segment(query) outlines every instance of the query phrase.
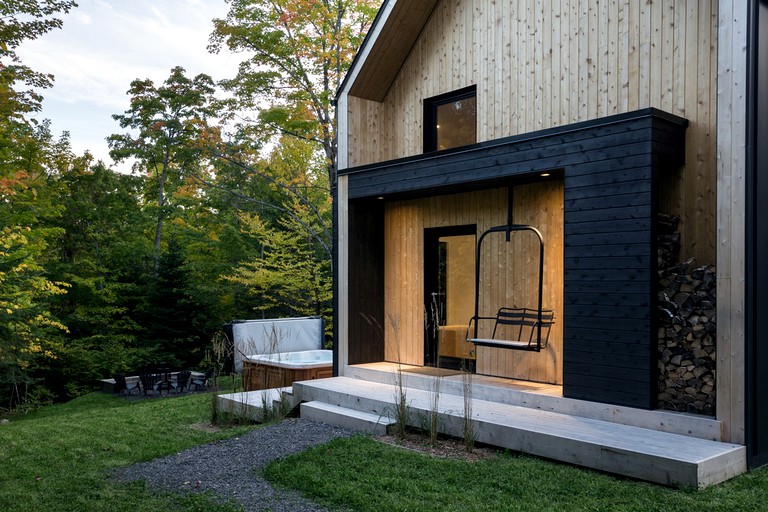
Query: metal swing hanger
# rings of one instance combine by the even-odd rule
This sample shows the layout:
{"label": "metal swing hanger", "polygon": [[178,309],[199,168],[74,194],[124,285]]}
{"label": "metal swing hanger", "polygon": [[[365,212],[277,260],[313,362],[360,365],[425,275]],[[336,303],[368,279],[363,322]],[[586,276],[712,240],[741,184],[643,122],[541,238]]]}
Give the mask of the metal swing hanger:
{"label": "metal swing hanger", "polygon": [[[491,227],[481,234],[477,244],[475,263],[475,306],[474,315],[469,322],[467,332],[467,341],[479,346],[534,351],[538,352],[547,345],[550,328],[554,321],[554,311],[543,309],[543,273],[544,251],[543,237],[540,231],[533,226],[512,223],[511,215],[512,205],[510,188],[508,211],[508,221],[506,225]],[[479,311],[480,276],[480,266],[483,240],[491,233],[504,233],[506,242],[510,242],[512,232],[527,231],[534,233],[539,243],[538,288],[538,303],[536,308],[518,307],[500,307],[495,316],[480,316]],[[497,330],[500,325],[505,326],[512,326],[517,328],[517,339],[510,340],[496,339]],[[480,338],[478,334],[480,321],[493,321],[493,330],[490,338]],[[527,338],[523,335],[525,330],[528,334]]]}

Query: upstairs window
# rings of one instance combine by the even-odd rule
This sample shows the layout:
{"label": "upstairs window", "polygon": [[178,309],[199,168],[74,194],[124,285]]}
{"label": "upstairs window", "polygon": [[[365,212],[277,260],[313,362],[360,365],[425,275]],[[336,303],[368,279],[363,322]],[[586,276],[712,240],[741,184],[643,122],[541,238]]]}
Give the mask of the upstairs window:
{"label": "upstairs window", "polygon": [[477,139],[477,124],[476,87],[472,86],[424,100],[424,152],[443,150],[475,143]]}

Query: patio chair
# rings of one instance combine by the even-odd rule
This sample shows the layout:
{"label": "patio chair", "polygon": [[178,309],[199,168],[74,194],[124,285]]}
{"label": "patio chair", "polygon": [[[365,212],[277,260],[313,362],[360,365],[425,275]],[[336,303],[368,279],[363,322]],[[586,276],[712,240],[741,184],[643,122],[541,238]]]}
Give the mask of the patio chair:
{"label": "patio chair", "polygon": [[214,368],[209,368],[204,374],[203,376],[192,378],[190,386],[194,386],[196,390],[197,389],[206,390],[209,379],[213,376]]}
{"label": "patio chair", "polygon": [[157,377],[157,381],[155,385],[155,390],[161,395],[163,390],[167,390],[169,394],[174,387],[172,380],[171,371],[169,368],[160,368],[155,371]]}
{"label": "patio chair", "polygon": [[125,391],[126,396],[130,395],[134,390],[138,390],[139,394],[141,393],[140,382],[127,382],[125,375],[120,373],[114,373],[113,377],[115,381],[115,391],[118,395]]}
{"label": "patio chair", "polygon": [[191,371],[185,370],[178,373],[175,381],[171,381],[171,384],[176,394],[185,389],[189,387],[189,383],[191,375]]}
{"label": "patio chair", "polygon": [[145,396],[147,395],[148,391],[152,391],[153,396],[157,393],[158,389],[158,384],[160,380],[160,375],[153,373],[141,373],[139,376],[142,388]]}

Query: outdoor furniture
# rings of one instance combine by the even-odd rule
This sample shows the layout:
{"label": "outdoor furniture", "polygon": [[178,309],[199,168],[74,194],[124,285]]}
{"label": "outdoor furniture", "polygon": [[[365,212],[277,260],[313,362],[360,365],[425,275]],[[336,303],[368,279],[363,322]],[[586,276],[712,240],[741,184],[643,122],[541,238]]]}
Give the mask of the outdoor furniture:
{"label": "outdoor furniture", "polygon": [[188,387],[191,375],[191,371],[187,370],[181,371],[176,375],[176,380],[170,382],[176,394]]}
{"label": "outdoor furniture", "polygon": [[160,368],[156,370],[157,380],[155,386],[155,390],[161,395],[163,390],[167,390],[169,394],[174,387],[172,380],[172,371],[168,368]]}
{"label": "outdoor furniture", "polygon": [[158,374],[152,373],[140,373],[139,377],[144,394],[147,395],[147,392],[151,390],[154,396],[157,392],[157,388],[160,377]]}
{"label": "outdoor furniture", "polygon": [[119,394],[125,392],[126,396],[130,395],[134,390],[138,390],[139,394],[141,393],[140,382],[127,382],[125,375],[120,373],[114,373],[113,377],[115,381],[115,392]]}
{"label": "outdoor furniture", "polygon": [[[510,220],[507,225],[491,227],[482,233],[477,242],[475,262],[475,290],[474,313],[469,322],[467,333],[467,341],[477,346],[535,351],[538,352],[545,348],[548,340],[549,330],[554,320],[554,311],[543,309],[543,287],[544,243],[542,233],[532,225],[512,224]],[[498,233],[504,233],[506,242],[510,242],[512,234],[526,231],[534,234],[539,247],[538,256],[537,308],[501,307],[494,317],[480,316],[480,288],[482,244],[487,235]],[[479,325],[482,320],[494,320],[493,333],[490,338],[479,338]],[[497,329],[500,326],[511,326],[510,333],[505,333],[505,339],[496,339]],[[508,219],[512,219],[510,195]]]}
{"label": "outdoor furniture", "polygon": [[195,389],[201,390],[199,389],[205,390],[207,386],[209,379],[213,376],[214,368],[209,368],[204,374],[203,376],[197,377],[192,378],[190,386],[195,386]]}
{"label": "outdoor furniture", "polygon": [[[472,317],[467,328],[467,340],[477,346],[483,346],[497,348],[508,348],[537,351],[546,348],[548,341],[550,329],[554,322],[554,312],[550,310],[539,310],[528,308],[513,308],[501,307],[495,316],[485,317],[487,316]],[[493,330],[490,338],[469,337],[474,323],[476,325],[482,321],[493,321]],[[497,331],[505,326],[509,326],[506,339],[497,339]]]}

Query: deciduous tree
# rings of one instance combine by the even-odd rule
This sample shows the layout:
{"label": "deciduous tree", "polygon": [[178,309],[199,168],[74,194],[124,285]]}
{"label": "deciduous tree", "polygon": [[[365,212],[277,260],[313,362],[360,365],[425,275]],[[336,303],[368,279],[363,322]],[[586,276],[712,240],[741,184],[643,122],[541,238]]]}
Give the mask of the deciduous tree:
{"label": "deciduous tree", "polygon": [[49,189],[56,186],[54,174],[58,165],[65,164],[71,155],[66,137],[57,142],[52,138],[47,124],[37,125],[27,118],[28,114],[40,110],[40,96],[36,89],[48,87],[54,77],[34,71],[22,64],[14,50],[24,41],[38,38],[50,30],[61,26],[61,20],[54,15],[67,12],[77,4],[71,1],[41,0],[6,0],[0,3],[0,392],[12,408],[24,398],[22,388],[30,382],[30,369],[38,360],[55,356],[60,331],[66,329],[51,313],[46,302],[51,296],[64,293],[66,284],[51,281],[46,274],[43,264],[48,244],[57,231],[46,224],[59,213],[59,208],[51,199]]}
{"label": "deciduous tree", "polygon": [[237,76],[224,82],[225,87],[235,94],[238,112],[255,112],[255,117],[246,117],[242,128],[255,137],[278,137],[288,135],[315,142],[325,157],[329,184],[334,185],[337,154],[333,101],[335,93],[368,29],[380,2],[372,0],[227,0],[231,7],[225,19],[215,19],[209,49],[215,53],[224,49],[244,55],[246,59],[241,63]]}
{"label": "deciduous tree", "polygon": [[190,174],[194,172],[204,172],[202,142],[215,143],[219,136],[218,130],[208,122],[218,113],[214,95],[215,89],[211,76],[203,74],[188,79],[183,68],[175,67],[162,85],[157,88],[151,80],[134,80],[128,92],[131,97],[131,107],[122,115],[112,115],[122,128],[129,128],[132,132],[111,135],[108,139],[113,160],[120,161],[133,157],[137,159],[134,170],[151,176],[153,204],[156,209],[156,218],[154,242],[154,270],[157,275],[160,260],[162,235],[165,222],[173,209],[172,193],[189,182]]}

